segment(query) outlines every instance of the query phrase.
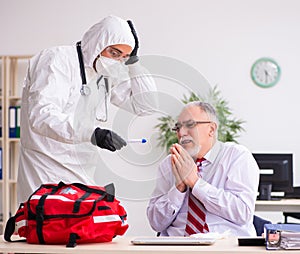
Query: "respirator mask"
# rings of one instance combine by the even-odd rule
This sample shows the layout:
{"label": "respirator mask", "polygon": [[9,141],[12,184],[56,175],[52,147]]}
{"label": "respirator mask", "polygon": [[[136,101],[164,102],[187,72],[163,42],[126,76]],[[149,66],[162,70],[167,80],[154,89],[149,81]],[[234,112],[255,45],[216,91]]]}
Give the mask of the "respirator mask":
{"label": "respirator mask", "polygon": [[123,61],[115,60],[111,58],[101,56],[97,59],[96,64],[96,69],[97,73],[107,77],[111,80],[113,85],[117,84],[126,77],[127,71],[126,67]]}

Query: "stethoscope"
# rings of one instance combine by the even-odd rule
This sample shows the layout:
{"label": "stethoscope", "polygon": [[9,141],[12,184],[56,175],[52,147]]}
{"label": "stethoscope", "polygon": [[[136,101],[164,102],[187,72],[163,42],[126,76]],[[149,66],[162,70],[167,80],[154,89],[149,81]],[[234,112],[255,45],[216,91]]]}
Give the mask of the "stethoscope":
{"label": "stethoscope", "polygon": [[[76,45],[78,55],[80,70],[81,77],[82,81],[82,85],[80,90],[80,94],[83,96],[87,96],[91,94],[91,90],[87,85],[85,71],[84,67],[83,58],[81,47],[81,41],[78,41]],[[98,118],[96,114],[96,120],[103,122],[106,122],[107,120],[108,111],[107,102],[109,91],[109,86],[107,77],[104,77],[102,74],[97,80],[96,82],[98,90],[100,89],[100,82],[103,78],[105,87],[105,94],[104,92],[105,98],[105,117],[101,118]]]}

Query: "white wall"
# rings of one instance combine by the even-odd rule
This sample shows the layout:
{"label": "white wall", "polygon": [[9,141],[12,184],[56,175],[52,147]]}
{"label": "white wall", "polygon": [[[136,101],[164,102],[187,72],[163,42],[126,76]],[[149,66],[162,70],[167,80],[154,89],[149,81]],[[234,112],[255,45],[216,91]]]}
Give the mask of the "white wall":
{"label": "white wall", "polygon": [[[246,120],[244,127],[246,131],[241,135],[239,142],[245,145],[253,152],[290,152],[294,153],[295,185],[300,185],[300,140],[298,132],[300,128],[300,120],[297,113],[300,103],[298,98],[300,81],[299,75],[300,39],[299,25],[300,21],[300,0],[191,0],[187,1],[171,0],[157,0],[147,1],[129,0],[125,1],[119,0],[104,1],[98,0],[53,0],[49,1],[39,0],[0,0],[0,29],[1,33],[0,54],[33,54],[42,49],[53,46],[73,43],[81,39],[82,34],[92,25],[107,15],[112,14],[133,20],[141,41],[141,54],[173,57],[192,66],[202,73],[210,82],[212,86],[217,85],[237,117]],[[117,188],[117,193],[128,212],[130,228],[128,234],[154,234],[148,224],[145,213],[149,192],[158,162],[163,158],[164,152],[154,147],[156,133],[152,128],[156,122],[157,116],[134,120],[130,127],[137,131],[135,135],[148,133],[152,142],[143,147],[131,146],[133,153],[142,158],[146,154],[151,160],[146,163],[125,160],[126,152],[117,154],[103,152],[101,155],[105,164],[109,163],[115,165],[115,175],[124,177]],[[263,89],[253,84],[250,77],[250,68],[254,61],[263,56],[273,57],[281,66],[282,74],[279,84],[272,88]],[[165,87],[172,86],[172,82],[157,79],[158,88],[164,91]],[[275,222],[282,219],[281,214],[265,214]],[[130,194],[122,197],[123,189],[128,182],[128,188],[132,188]],[[113,107],[109,124],[113,123],[116,111]],[[128,197],[135,191],[133,183],[137,183],[136,198]],[[104,181],[101,174],[97,174],[97,179]],[[126,130],[129,137],[132,130]],[[146,126],[143,131],[139,126]]]}

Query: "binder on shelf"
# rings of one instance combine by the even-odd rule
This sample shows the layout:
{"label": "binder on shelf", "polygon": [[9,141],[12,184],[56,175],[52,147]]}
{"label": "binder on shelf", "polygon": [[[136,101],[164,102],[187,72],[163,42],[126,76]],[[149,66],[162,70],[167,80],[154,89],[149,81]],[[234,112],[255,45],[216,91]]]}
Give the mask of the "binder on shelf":
{"label": "binder on shelf", "polygon": [[282,249],[287,250],[299,250],[300,248],[300,224],[265,224],[266,249],[269,250],[278,250]]}
{"label": "binder on shelf", "polygon": [[17,136],[17,128],[16,124],[17,124],[16,117],[17,111],[15,106],[10,106],[9,109],[9,138],[16,138]]}
{"label": "binder on shelf", "polygon": [[16,137],[19,138],[20,138],[20,116],[21,108],[20,106],[16,106]]}
{"label": "binder on shelf", "polygon": [[0,147],[0,180],[3,178],[2,173],[2,147]]}
{"label": "binder on shelf", "polygon": [[2,108],[0,105],[0,137],[2,137]]}

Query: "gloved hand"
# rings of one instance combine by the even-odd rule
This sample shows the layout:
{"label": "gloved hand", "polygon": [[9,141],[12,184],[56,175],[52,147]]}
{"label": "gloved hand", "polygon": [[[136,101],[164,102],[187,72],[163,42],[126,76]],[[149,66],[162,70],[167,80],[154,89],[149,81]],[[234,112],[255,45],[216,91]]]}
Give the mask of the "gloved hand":
{"label": "gloved hand", "polygon": [[102,129],[98,127],[99,128],[96,128],[91,138],[91,143],[100,147],[101,148],[106,149],[112,151],[120,150],[122,147],[127,145],[126,141],[122,139],[119,135],[112,131],[106,129]]}
{"label": "gloved hand", "polygon": [[133,24],[129,19],[127,22],[130,27],[132,33],[135,41],[135,46],[130,55],[128,60],[125,63],[125,65],[128,65],[136,63],[139,59],[139,57],[137,55],[138,50],[139,46],[139,43],[136,31],[135,30]]}

